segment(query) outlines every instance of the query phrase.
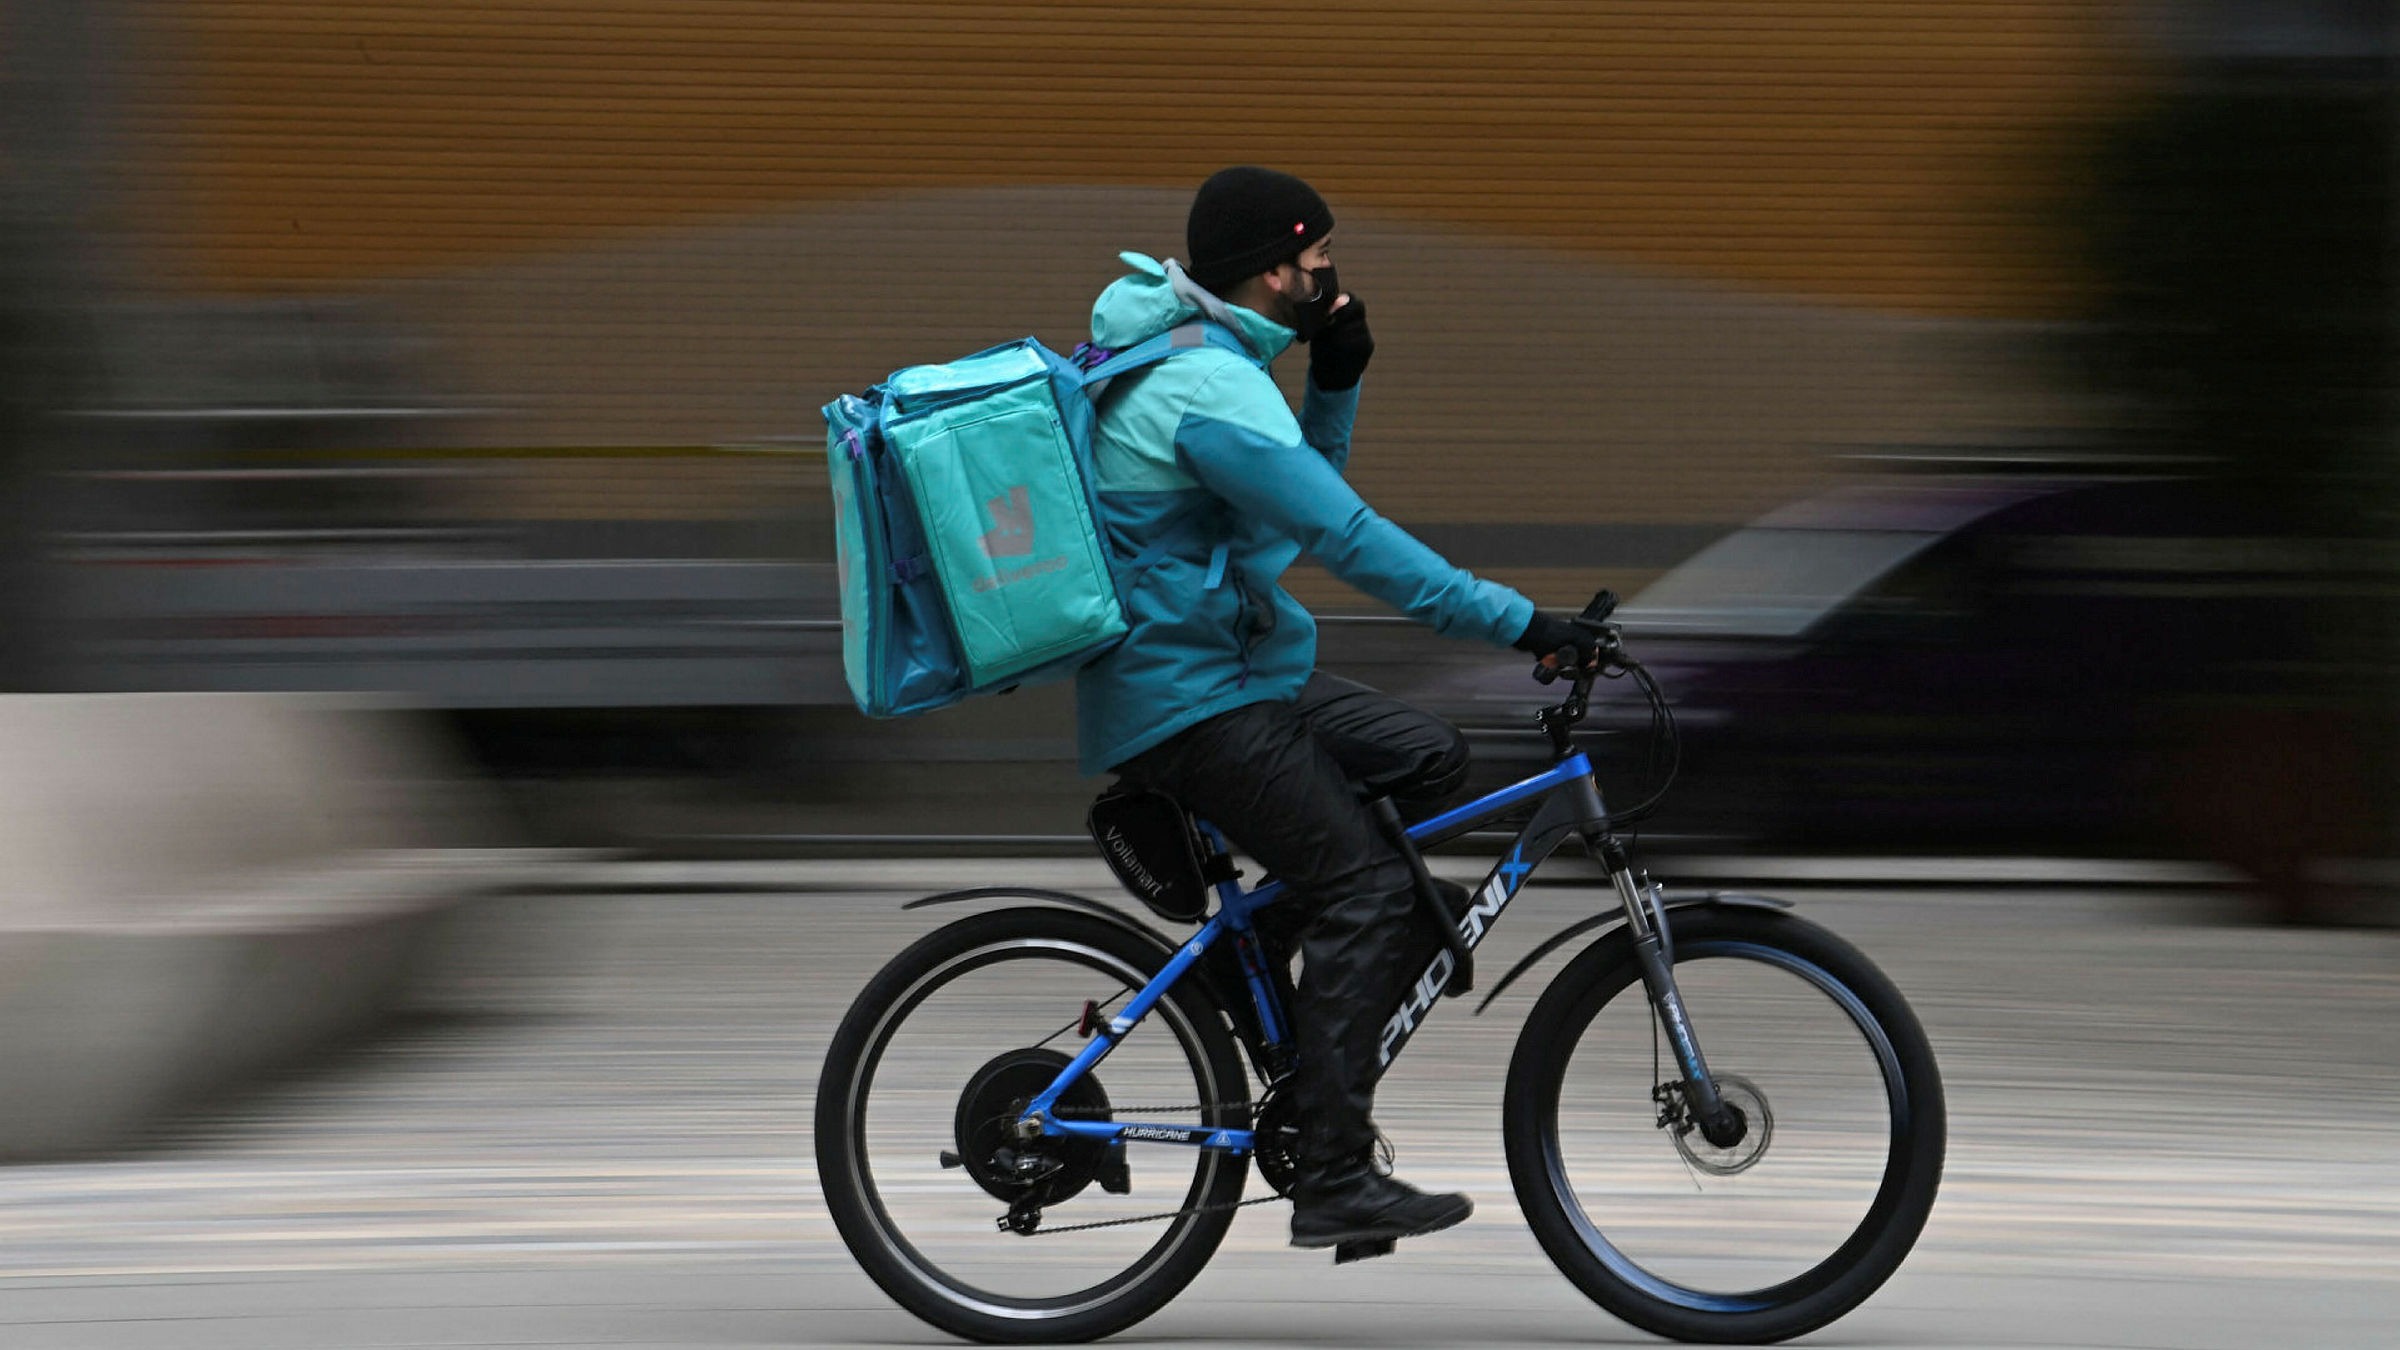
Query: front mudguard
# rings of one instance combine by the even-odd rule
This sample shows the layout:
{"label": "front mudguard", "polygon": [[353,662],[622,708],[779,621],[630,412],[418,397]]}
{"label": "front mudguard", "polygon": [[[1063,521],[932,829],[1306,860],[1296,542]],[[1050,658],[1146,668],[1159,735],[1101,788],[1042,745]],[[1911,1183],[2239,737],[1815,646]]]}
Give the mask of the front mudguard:
{"label": "front mudguard", "polygon": [[[1596,932],[1603,938],[1627,921],[1622,909],[1588,917],[1554,934],[1529,952],[1507,971],[1474,1009],[1478,1016],[1512,984],[1546,957],[1583,935]],[[1780,910],[1791,909],[1794,903],[1780,898],[1728,892],[1687,892],[1661,896],[1661,907],[1667,911],[1712,906]],[[1671,940],[1672,923],[1669,919],[1669,935]]]}

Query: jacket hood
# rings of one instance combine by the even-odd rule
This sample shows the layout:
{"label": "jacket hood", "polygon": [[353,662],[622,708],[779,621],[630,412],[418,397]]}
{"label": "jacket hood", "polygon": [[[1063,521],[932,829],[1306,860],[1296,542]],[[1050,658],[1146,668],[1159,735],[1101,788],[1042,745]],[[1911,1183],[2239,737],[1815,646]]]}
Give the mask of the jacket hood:
{"label": "jacket hood", "polygon": [[1237,334],[1262,363],[1274,360],[1295,340],[1295,331],[1245,307],[1229,304],[1191,280],[1179,263],[1172,259],[1162,262],[1130,250],[1118,256],[1132,270],[1106,288],[1094,303],[1091,324],[1092,343],[1119,352],[1199,316],[1213,320]]}

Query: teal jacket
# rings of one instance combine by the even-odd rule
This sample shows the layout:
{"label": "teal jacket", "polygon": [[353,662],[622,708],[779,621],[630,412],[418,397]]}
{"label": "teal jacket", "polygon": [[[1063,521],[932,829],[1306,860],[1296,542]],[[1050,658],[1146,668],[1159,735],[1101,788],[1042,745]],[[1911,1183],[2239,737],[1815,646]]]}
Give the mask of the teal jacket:
{"label": "teal jacket", "polygon": [[1519,593],[1457,568],[1369,507],[1343,478],[1359,391],[1326,392],[1310,384],[1297,420],[1265,368],[1293,342],[1294,331],[1199,288],[1174,264],[1127,252],[1131,272],[1108,287],[1093,305],[1092,342],[1119,351],[1199,318],[1236,333],[1247,352],[1201,345],[1115,379],[1102,395],[1095,439],[1095,470],[1104,528],[1118,559],[1151,559],[1126,584],[1129,632],[1122,643],[1077,673],[1079,756],[1084,773],[1099,774],[1209,717],[1249,703],[1294,699],[1316,665],[1314,619],[1279,583],[1303,549],[1348,584],[1445,634],[1508,644],[1523,634],[1534,606]]}

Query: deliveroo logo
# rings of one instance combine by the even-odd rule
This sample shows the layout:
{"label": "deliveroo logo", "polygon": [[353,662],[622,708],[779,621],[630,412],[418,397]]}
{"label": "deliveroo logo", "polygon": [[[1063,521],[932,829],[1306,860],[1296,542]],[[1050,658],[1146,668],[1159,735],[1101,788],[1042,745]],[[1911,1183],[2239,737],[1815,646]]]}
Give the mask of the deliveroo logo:
{"label": "deliveroo logo", "polygon": [[986,501],[985,510],[995,526],[981,537],[982,548],[988,557],[995,559],[1025,556],[1031,553],[1035,546],[1033,522],[1028,486],[1021,484],[1010,487],[1002,494]]}
{"label": "deliveroo logo", "polygon": [[[981,546],[988,558],[995,560],[1025,558],[1035,551],[1036,539],[1029,485],[1019,484],[985,501],[984,508],[994,526],[980,537]],[[1064,555],[1005,567],[975,581],[972,589],[981,594],[1026,578],[1064,569],[1069,561]]]}

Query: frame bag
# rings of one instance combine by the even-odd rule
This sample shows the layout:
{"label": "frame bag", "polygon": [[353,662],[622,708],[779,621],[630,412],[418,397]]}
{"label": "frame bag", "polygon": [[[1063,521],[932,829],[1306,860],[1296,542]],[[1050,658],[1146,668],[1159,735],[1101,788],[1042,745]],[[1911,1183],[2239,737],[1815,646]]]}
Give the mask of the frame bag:
{"label": "frame bag", "polygon": [[1108,650],[1127,630],[1119,591],[1154,558],[1113,559],[1102,530],[1092,466],[1096,400],[1115,376],[1204,344],[1241,349],[1239,338],[1214,324],[1192,323],[1117,354],[1084,347],[1063,358],[1030,337],[944,364],[906,367],[863,395],[842,397],[824,407],[834,508],[844,671],[854,701],[869,716],[896,717],[931,711],[977,694],[1060,678]]}
{"label": "frame bag", "polygon": [[1162,918],[1179,923],[1198,923],[1206,913],[1210,883],[1231,878],[1228,861],[1205,839],[1187,811],[1174,798],[1157,791],[1118,785],[1101,794],[1090,810],[1086,824],[1102,856],[1124,887]]}

